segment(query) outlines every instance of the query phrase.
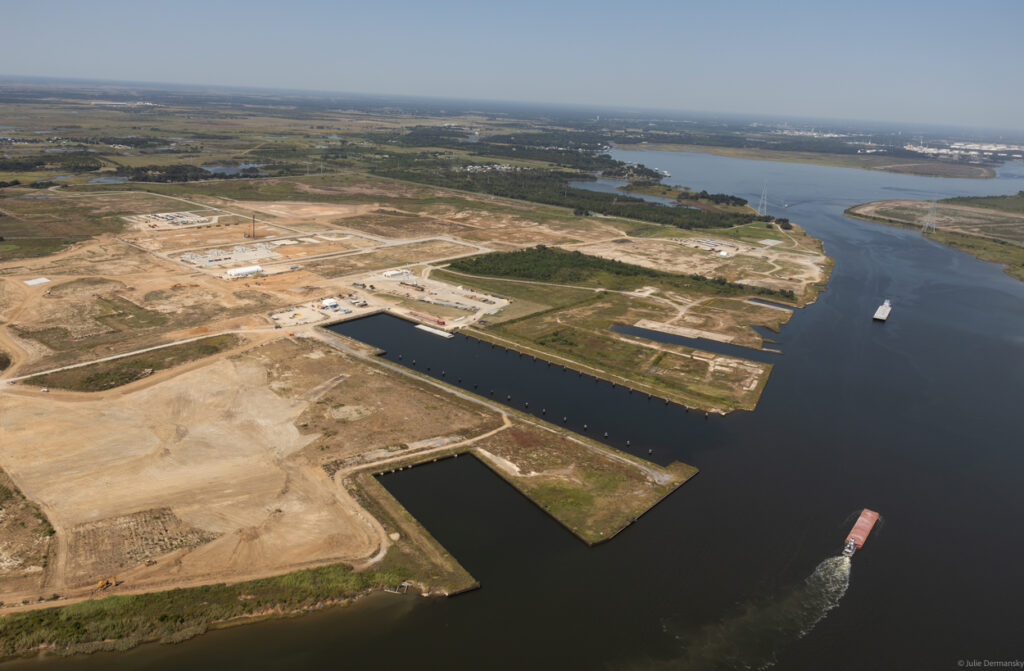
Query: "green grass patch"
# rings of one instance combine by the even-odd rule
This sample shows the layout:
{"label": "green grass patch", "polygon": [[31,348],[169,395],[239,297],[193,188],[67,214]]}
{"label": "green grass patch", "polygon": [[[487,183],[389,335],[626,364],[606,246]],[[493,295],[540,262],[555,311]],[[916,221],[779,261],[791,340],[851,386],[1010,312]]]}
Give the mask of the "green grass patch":
{"label": "green grass patch", "polygon": [[83,236],[81,237],[23,237],[13,238],[7,237],[0,247],[0,262],[9,260],[40,257],[56,253],[75,243],[88,238]]}
{"label": "green grass patch", "polygon": [[998,210],[1011,213],[1020,214],[1024,214],[1024,190],[1023,190],[1014,195],[979,197],[955,197],[943,200],[940,202],[958,205],[963,205]]}
{"label": "green grass patch", "polygon": [[726,411],[755,408],[771,366],[761,367],[754,389],[746,389],[754,373],[742,367],[723,375],[711,375],[708,361],[690,356],[694,349],[678,345],[660,344],[654,349],[610,329],[615,324],[632,324],[642,319],[665,321],[671,313],[662,305],[648,300],[601,292],[575,305],[551,309],[488,326],[482,331],[474,329],[475,336],[507,346],[511,343],[522,350],[577,369],[701,410]]}
{"label": "green grass patch", "polygon": [[236,335],[226,334],[162,348],[140,354],[29,378],[26,383],[34,385],[85,392],[101,391],[124,385],[147,376],[154,372],[213,355],[238,346],[242,340]]}
{"label": "green grass patch", "polygon": [[97,302],[109,311],[105,314],[97,316],[96,321],[120,330],[146,328],[161,326],[167,324],[168,318],[159,312],[146,309],[120,296],[96,297]]}
{"label": "green grass patch", "polygon": [[[516,426],[477,443],[474,453],[490,468],[588,544],[594,544],[610,539],[697,472],[696,468],[678,462],[664,468],[595,443],[574,440],[563,434],[525,426]],[[511,462],[519,471],[508,468]]]}
{"label": "green grass patch", "polygon": [[204,632],[212,625],[235,618],[266,614],[272,609],[295,612],[315,607],[323,603],[350,598],[370,590],[386,586],[397,586],[410,575],[399,568],[369,570],[357,573],[343,563],[297,571],[279,576],[229,585],[221,584],[150,594],[115,596],[65,606],[7,615],[0,620],[0,656],[26,655],[50,645],[57,654],[65,655],[127,649],[148,641],[176,642]]}

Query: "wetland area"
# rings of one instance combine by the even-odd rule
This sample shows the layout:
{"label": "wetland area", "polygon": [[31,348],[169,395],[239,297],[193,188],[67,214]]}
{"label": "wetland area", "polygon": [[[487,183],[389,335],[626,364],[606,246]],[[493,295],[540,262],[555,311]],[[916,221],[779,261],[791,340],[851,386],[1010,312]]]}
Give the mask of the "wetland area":
{"label": "wetland area", "polygon": [[[338,331],[386,350],[390,360],[463,387],[531,414],[541,413],[595,438],[663,465],[679,459],[702,472],[610,542],[588,547],[470,454],[385,475],[378,479],[481,584],[481,589],[449,599],[377,593],[346,608],[217,631],[176,646],[148,645],[120,654],[10,662],[10,669],[223,668],[333,667],[341,663],[361,669],[418,667],[430,660],[455,668],[661,669],[756,668],[775,663],[778,669],[955,668],[958,659],[1017,657],[1023,619],[1012,606],[1024,585],[1017,558],[1024,550],[1024,531],[1007,517],[1022,509],[1019,405],[1024,393],[1024,286],[996,266],[923,238],[918,232],[843,217],[844,208],[868,201],[1014,193],[1024,188],[1024,164],[1008,163],[993,180],[933,178],[685,153],[616,150],[614,157],[672,173],[667,182],[756,199],[767,182],[770,214],[788,217],[822,241],[835,266],[827,289],[772,336],[784,354],[767,355],[775,366],[756,411],[709,417],[469,338],[441,339],[384,316],[344,323]],[[852,521],[865,505],[883,513],[883,523],[851,563],[835,560]],[[895,308],[887,324],[872,323],[870,314],[887,297]]]}

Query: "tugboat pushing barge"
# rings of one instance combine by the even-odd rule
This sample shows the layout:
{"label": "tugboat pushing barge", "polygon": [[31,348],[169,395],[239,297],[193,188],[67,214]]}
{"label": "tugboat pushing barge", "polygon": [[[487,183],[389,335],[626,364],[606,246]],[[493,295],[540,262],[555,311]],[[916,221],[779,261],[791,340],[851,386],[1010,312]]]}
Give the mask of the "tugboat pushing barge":
{"label": "tugboat pushing barge", "polygon": [[846,540],[842,556],[848,557],[852,557],[854,553],[862,547],[868,536],[873,528],[879,517],[879,513],[868,509],[863,509],[858,519],[854,525]]}

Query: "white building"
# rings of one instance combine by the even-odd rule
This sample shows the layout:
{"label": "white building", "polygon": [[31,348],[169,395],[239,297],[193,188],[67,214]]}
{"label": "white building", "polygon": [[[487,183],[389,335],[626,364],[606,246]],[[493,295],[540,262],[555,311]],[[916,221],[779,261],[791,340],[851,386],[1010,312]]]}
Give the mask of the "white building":
{"label": "white building", "polygon": [[327,308],[338,308],[339,304],[338,300],[334,298],[326,298],[321,300],[322,307]]}
{"label": "white building", "polygon": [[227,277],[230,279],[237,279],[252,276],[263,272],[262,266],[257,265],[251,265],[242,267],[227,269]]}

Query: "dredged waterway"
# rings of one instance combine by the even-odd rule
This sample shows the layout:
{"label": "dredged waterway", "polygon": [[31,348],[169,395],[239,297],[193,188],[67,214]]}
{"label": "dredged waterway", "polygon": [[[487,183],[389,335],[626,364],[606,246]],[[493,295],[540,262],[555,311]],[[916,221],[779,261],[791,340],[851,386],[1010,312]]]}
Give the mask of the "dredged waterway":
{"label": "dredged waterway", "polygon": [[[628,437],[638,453],[654,448],[656,461],[681,458],[703,471],[612,542],[589,549],[472,458],[444,461],[383,477],[388,489],[483,583],[483,589],[448,601],[381,595],[351,608],[212,633],[179,646],[147,646],[124,654],[13,665],[78,668],[413,668],[713,668],[777,662],[777,669],[955,668],[958,660],[1024,658],[1016,596],[1024,592],[1024,574],[1018,558],[1024,550],[1024,496],[1019,481],[1024,465],[1019,409],[1024,396],[1024,286],[990,265],[904,230],[843,218],[843,208],[866,200],[1012,193],[1024,188],[1024,166],[1011,164],[994,180],[951,180],[690,154],[616,151],[616,157],[672,172],[669,182],[756,199],[767,181],[771,213],[789,217],[823,240],[836,263],[830,285],[814,305],[797,313],[776,338],[783,348],[757,411],[709,420],[564,372],[565,386],[550,390],[547,364],[519,363],[493,382],[497,401],[512,393],[515,406],[549,392],[570,421],[609,431],[613,444]],[[448,360],[465,360],[478,376],[516,356],[473,343],[355,321],[366,339],[399,337],[389,357],[417,352],[417,369],[453,379]],[[865,505],[883,513],[884,522],[854,559],[849,574],[823,560],[837,553],[856,514]],[[894,301],[893,317],[882,326],[869,318],[884,297]],[[816,613],[829,614],[800,639]]]}

